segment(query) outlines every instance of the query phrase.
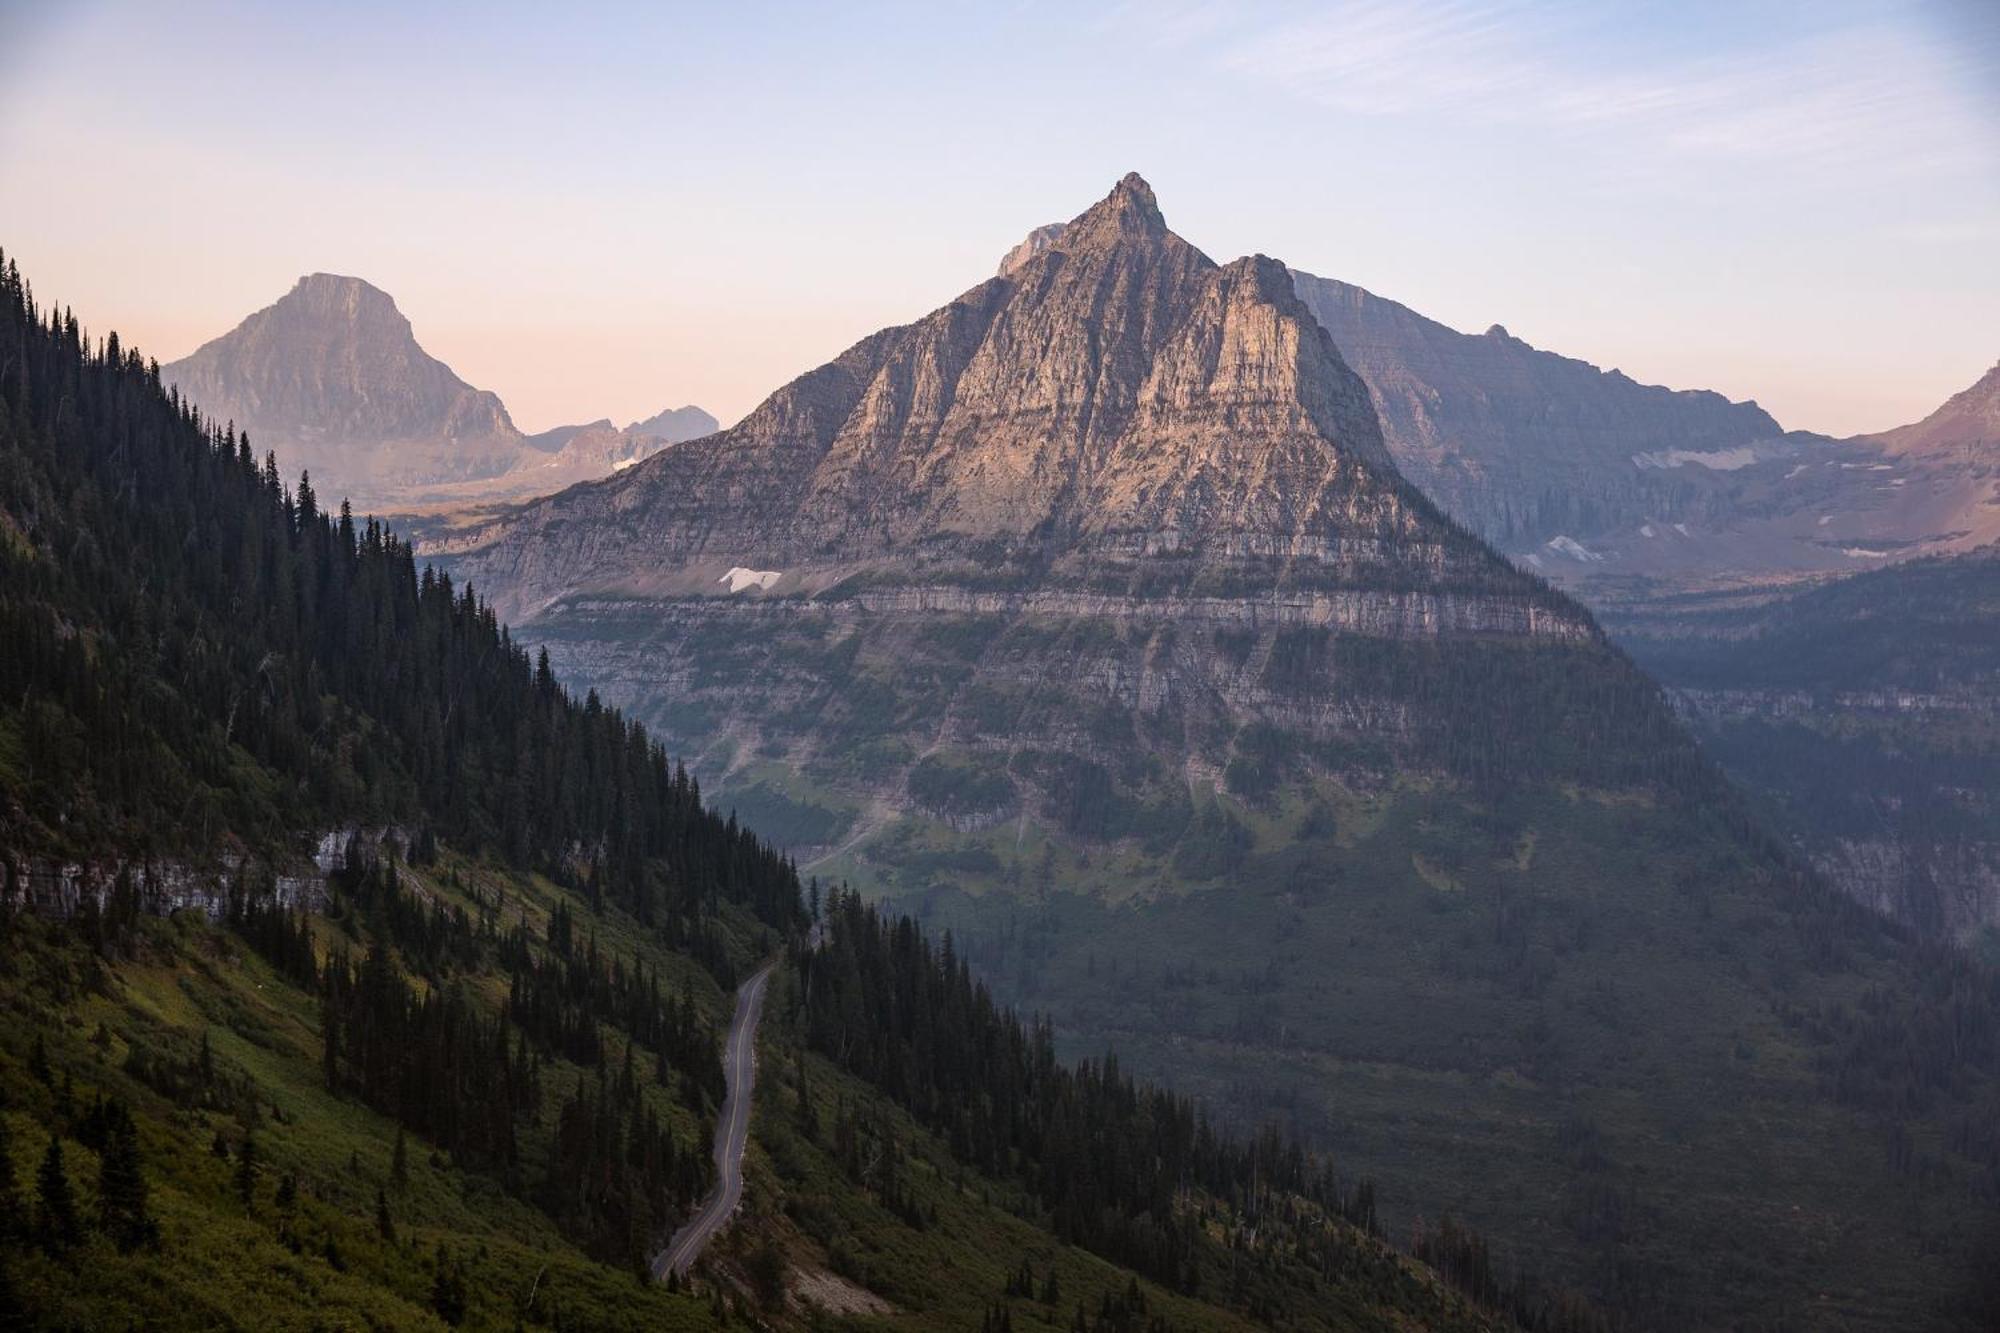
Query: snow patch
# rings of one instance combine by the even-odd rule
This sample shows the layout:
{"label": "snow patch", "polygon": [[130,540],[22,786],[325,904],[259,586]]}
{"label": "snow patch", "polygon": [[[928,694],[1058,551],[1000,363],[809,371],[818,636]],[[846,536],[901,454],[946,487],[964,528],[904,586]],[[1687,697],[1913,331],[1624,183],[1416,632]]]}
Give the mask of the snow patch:
{"label": "snow patch", "polygon": [[1832,515],[1822,515],[1817,520],[1817,526],[1823,527],[1829,524],[1832,518]]}
{"label": "snow patch", "polygon": [[612,465],[613,471],[617,472],[636,465],[641,460],[637,458],[627,458],[625,459],[615,460]]}
{"label": "snow patch", "polygon": [[1690,537],[1691,535],[1687,526],[1684,522],[1678,522],[1672,525],[1676,532],[1683,537]]}
{"label": "snow patch", "polygon": [[1874,550],[1863,547],[1845,547],[1840,549],[1843,555],[1852,558],[1862,558],[1877,559],[1886,558],[1887,552]]}
{"label": "snow patch", "polygon": [[782,571],[757,570],[745,567],[733,567],[716,582],[727,584],[729,593],[736,594],[752,587],[766,591],[782,577]]}
{"label": "snow patch", "polygon": [[1802,463],[1794,466],[1786,473],[1784,480],[1790,480],[1809,470],[1809,464]]}
{"label": "snow patch", "polygon": [[1605,558],[1601,555],[1592,551],[1576,540],[1565,535],[1559,535],[1544,543],[1549,549],[1583,563],[1600,562]]}
{"label": "snow patch", "polygon": [[1754,447],[1745,446],[1736,448],[1706,452],[1675,449],[1632,454],[1632,462],[1641,469],[1665,469],[1690,464],[1718,471],[1735,471],[1758,462],[1758,453]]}
{"label": "snow patch", "polygon": [[1656,532],[1654,528],[1651,524],[1642,524],[1639,530],[1641,535],[1647,538],[1652,538],[1656,536]]}

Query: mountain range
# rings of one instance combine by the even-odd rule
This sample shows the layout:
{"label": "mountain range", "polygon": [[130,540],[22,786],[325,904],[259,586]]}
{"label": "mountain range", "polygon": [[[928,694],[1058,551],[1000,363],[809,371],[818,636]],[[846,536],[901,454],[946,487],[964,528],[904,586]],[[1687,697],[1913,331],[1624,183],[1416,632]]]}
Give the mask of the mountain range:
{"label": "mountain range", "polygon": [[472,387],[419,345],[409,322],[388,294],[358,278],[321,273],[304,276],[284,297],[179,361],[162,366],[162,377],[214,419],[234,423],[258,445],[276,452],[286,476],[309,470],[322,493],[347,497],[365,509],[415,509],[531,496],[600,476],[671,444],[713,431],[718,423],[697,407],[670,409],[620,432],[603,422],[527,436],[518,430],[498,396]]}
{"label": "mountain range", "polygon": [[[1909,1067],[1938,1068],[1941,992],[1917,981],[1928,964],[1814,877],[1711,765],[1664,698],[1572,599],[1500,553],[1404,475],[1373,386],[1349,363],[1284,264],[1258,255],[1219,265],[1169,230],[1149,187],[1128,176],[1103,201],[1016,251],[1004,271],[912,324],[880,331],[780,389],[735,427],[453,534],[431,552],[494,599],[564,678],[640,715],[709,778],[709,791],[823,877],[851,882],[941,926],[1003,997],[1050,1015],[1063,1050],[1104,1051],[1193,1091],[1241,1126],[1278,1118],[1359,1173],[1402,1181],[1392,1225],[1443,1212],[1471,1219],[1525,1262],[1663,1327],[1799,1322],[1919,1325],[1956,1268],[1929,1259],[1966,1242],[1991,1188],[1992,1139],[1962,1134],[1992,1103],[1983,1053],[1931,1100],[1897,1090]],[[1504,361],[1571,378],[1654,420],[1658,448],[1714,447],[1767,428],[1757,409],[1551,369],[1495,334]],[[1922,1175],[1961,1182],[1963,1213],[1895,1213]],[[1781,1113],[1796,1151],[1743,1155]],[[1864,994],[1880,1022],[1847,1021]]]}

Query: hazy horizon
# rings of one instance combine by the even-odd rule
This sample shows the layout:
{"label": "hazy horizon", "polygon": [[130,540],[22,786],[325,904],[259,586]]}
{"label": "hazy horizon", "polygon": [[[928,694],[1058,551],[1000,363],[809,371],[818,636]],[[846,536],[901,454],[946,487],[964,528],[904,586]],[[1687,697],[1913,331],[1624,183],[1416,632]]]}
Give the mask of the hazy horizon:
{"label": "hazy horizon", "polygon": [[976,283],[1030,227],[1074,215],[1130,169],[1152,181],[1171,226],[1219,260],[1254,251],[1376,292],[1470,333],[1499,321],[1528,342],[1651,382],[1756,399],[1787,427],[1851,435],[1917,420],[2000,359],[2000,141],[1992,22],[1966,4],[1630,7],[1599,17],[1571,5],[1363,4],[1112,6],[1071,22],[1070,10],[1025,3],[994,13],[737,14],[358,8],[336,15],[204,5],[174,16],[122,4],[79,4],[56,14],[0,4],[0,240],[41,292],[165,361],[185,355],[317,270],[355,275],[391,293],[428,351],[503,400],[526,431],[607,416],[621,423],[690,402],[732,421],[781,384],[879,327],[912,319]]}

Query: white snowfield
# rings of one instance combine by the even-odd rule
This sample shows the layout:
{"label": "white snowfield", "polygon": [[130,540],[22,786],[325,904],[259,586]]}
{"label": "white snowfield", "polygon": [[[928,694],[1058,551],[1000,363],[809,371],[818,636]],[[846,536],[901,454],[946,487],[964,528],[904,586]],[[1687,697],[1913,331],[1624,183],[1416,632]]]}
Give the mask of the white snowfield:
{"label": "white snowfield", "polygon": [[727,584],[731,595],[753,587],[762,590],[767,590],[782,577],[782,571],[757,570],[745,567],[733,567],[717,582]]}
{"label": "white snowfield", "polygon": [[1547,548],[1581,562],[1589,563],[1601,561],[1603,557],[1567,535],[1558,535],[1545,543]]}
{"label": "white snowfield", "polygon": [[1666,469],[1684,465],[1694,465],[1718,471],[1734,471],[1751,465],[1759,461],[1759,452],[1752,445],[1706,452],[1675,449],[1634,454],[1631,461],[1640,469]]}

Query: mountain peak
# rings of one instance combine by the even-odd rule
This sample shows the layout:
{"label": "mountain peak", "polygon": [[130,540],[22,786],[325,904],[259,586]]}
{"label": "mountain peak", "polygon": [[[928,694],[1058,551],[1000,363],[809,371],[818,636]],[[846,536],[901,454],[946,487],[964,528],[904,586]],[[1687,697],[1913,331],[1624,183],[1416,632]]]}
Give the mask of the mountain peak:
{"label": "mountain peak", "polygon": [[303,317],[316,322],[369,326],[415,343],[409,322],[388,293],[359,277],[321,272],[301,276],[285,296],[268,308],[267,314],[282,319]]}
{"label": "mountain peak", "polygon": [[1151,187],[1137,172],[1122,177],[1105,198],[1074,219],[1062,231],[1063,248],[1078,248],[1136,238],[1156,238],[1167,234],[1167,226]]}

